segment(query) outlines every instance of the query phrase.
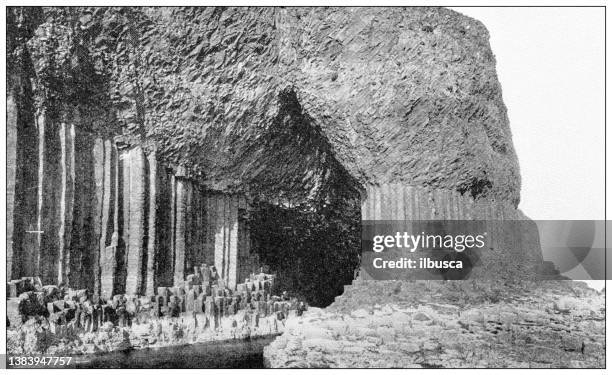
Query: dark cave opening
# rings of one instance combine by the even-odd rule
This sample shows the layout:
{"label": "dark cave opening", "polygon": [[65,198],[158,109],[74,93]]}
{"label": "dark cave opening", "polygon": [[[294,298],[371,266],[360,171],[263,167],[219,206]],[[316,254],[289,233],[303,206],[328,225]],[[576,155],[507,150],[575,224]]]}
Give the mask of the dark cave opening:
{"label": "dark cave opening", "polygon": [[325,307],[331,304],[336,296],[342,294],[344,285],[351,284],[359,264],[361,217],[359,201],[357,197],[342,197],[317,207],[302,205],[292,207],[261,202],[254,204],[250,222],[253,251],[257,252],[263,264],[267,265],[272,273],[276,274],[275,292],[279,294],[286,290],[291,295],[305,301],[311,306]]}
{"label": "dark cave opening", "polygon": [[342,294],[344,286],[352,283],[359,264],[361,232],[361,206],[359,184],[336,158],[336,154],[320,125],[303,109],[296,93],[291,87],[279,93],[279,111],[266,134],[265,151],[257,162],[267,167],[253,180],[251,191],[256,197],[251,204],[249,223],[252,251],[256,252],[262,265],[266,266],[269,272],[276,275],[275,293],[279,294],[285,291],[313,306],[324,307],[332,303],[335,297]]}

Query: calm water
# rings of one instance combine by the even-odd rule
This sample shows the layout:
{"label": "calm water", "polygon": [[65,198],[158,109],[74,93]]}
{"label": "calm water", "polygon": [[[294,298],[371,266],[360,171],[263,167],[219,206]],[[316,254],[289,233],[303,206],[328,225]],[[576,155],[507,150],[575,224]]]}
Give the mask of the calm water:
{"label": "calm water", "polygon": [[136,350],[121,352],[116,352],[97,355],[78,357],[73,358],[75,368],[263,368],[263,348],[274,340],[274,336],[246,341],[239,340],[214,343],[202,343],[180,346],[161,348]]}

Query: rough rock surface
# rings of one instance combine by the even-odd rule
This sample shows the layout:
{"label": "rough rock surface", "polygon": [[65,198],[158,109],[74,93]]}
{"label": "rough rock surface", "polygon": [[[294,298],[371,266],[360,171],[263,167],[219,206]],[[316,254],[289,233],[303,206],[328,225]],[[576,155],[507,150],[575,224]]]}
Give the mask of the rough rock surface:
{"label": "rough rock surface", "polygon": [[414,283],[380,282],[355,283],[327,309],[311,309],[301,317],[288,320],[284,334],[264,349],[264,356],[268,367],[326,367],[355,368],[366,367],[479,368],[483,367],[576,368],[603,368],[605,364],[605,314],[604,293],[590,289],[580,282],[554,281],[511,286],[505,285],[494,286],[467,282],[420,282]]}
{"label": "rough rock surface", "polygon": [[282,333],[284,326],[284,320],[278,320],[275,315],[254,319],[243,311],[232,317],[224,317],[220,319],[220,325],[216,328],[206,325],[206,318],[202,313],[192,317],[176,318],[151,318],[144,322],[133,323],[131,327],[120,327],[108,322],[96,332],[89,332],[70,326],[53,326],[45,320],[31,319],[17,329],[7,331],[7,352],[13,355],[27,354],[64,355],[72,355],[89,354],[122,350],[172,346],[206,342],[256,338]]}
{"label": "rough rock surface", "polygon": [[126,143],[153,145],[166,161],[182,165],[210,188],[274,192],[289,196],[324,196],[328,190],[343,187],[353,191],[363,184],[392,182],[465,191],[518,204],[520,179],[506,114],[485,27],[477,21],[443,8],[58,8],[46,9],[33,38],[27,43],[33,54],[39,103],[70,119],[76,106],[83,126],[93,131],[120,134]]}
{"label": "rough rock surface", "polygon": [[[174,197],[161,180],[157,190],[150,177],[166,175],[180,187],[187,179],[202,191],[212,189],[221,193],[239,193],[308,213],[313,211],[327,223],[333,214],[319,214],[335,204],[340,227],[351,228],[360,224],[352,209],[368,190],[388,184],[417,187],[426,191],[443,190],[484,202],[499,201],[513,208],[518,204],[520,180],[505,109],[486,30],[479,22],[444,8],[288,8],[12,7],[9,11],[7,41],[9,48],[9,196],[8,255],[11,278],[40,275],[46,283],[63,283],[102,292],[102,279],[118,281],[103,287],[140,293],[183,277],[182,260],[189,264],[194,231],[187,229],[200,197],[193,195],[193,206],[181,187],[177,207],[163,200]],[[326,286],[334,294],[351,279],[356,256],[350,246],[327,248],[311,242],[301,249],[316,247],[344,260],[339,270],[320,256],[303,257],[286,269],[306,269],[307,274],[319,266],[310,259],[319,259],[329,266],[322,284],[312,284],[310,295]],[[356,231],[333,232],[342,244],[353,242]],[[164,242],[168,229],[178,234],[177,241]],[[170,259],[179,260],[177,270],[167,266]],[[173,209],[179,216],[166,218]],[[317,304],[330,303],[328,296]]]}
{"label": "rough rock surface", "polygon": [[[70,169],[57,150],[62,145],[56,134],[65,124],[89,140],[113,140],[119,149],[141,147],[147,156],[154,152],[159,162],[208,189],[249,194],[321,207],[334,200],[353,199],[367,187],[390,183],[461,192],[476,199],[491,198],[516,206],[519,200],[520,179],[506,114],[485,27],[477,21],[443,8],[337,8],[321,7],[299,8],[177,8],[123,7],[25,8],[11,7],[7,37],[11,55],[9,101],[17,103],[10,113],[10,130],[16,132],[20,149],[36,151],[36,137],[19,137],[34,128],[34,120],[44,128],[39,168],[24,167],[27,155],[10,151],[17,170],[10,186],[39,185],[39,195],[61,191],[59,184],[71,186]],[[74,183],[75,191],[65,190],[66,205],[93,217],[94,228],[79,229],[92,232],[81,240],[71,268],[78,272],[79,256],[89,263],[99,263],[111,236],[98,228],[100,222],[107,222],[103,191],[108,185],[101,170],[104,157],[87,149],[74,151],[76,164],[88,159],[95,172]],[[42,254],[23,237],[23,205],[34,204],[37,197],[16,195],[14,204],[10,200],[9,211],[14,213],[14,251],[25,258],[30,276],[40,271],[53,280],[56,271],[43,265],[62,258],[63,248],[45,234],[40,237],[50,250]],[[50,225],[69,209],[58,207],[59,197],[43,204],[39,213],[48,234],[60,231]],[[142,244],[132,246],[144,233],[125,239],[130,259],[142,260],[146,252]],[[88,276],[85,281],[98,285],[98,264],[82,269]],[[143,228],[144,216],[128,218]],[[139,289],[146,281],[129,277]],[[28,173],[42,169],[42,180]],[[101,251],[84,251],[94,242]],[[75,177],[83,177],[75,164]]]}

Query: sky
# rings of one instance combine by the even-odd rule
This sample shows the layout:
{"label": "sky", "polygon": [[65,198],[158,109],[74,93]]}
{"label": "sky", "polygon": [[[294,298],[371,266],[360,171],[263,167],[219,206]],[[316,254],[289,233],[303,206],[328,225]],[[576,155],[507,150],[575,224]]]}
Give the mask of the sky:
{"label": "sky", "polygon": [[535,8],[451,7],[457,11],[480,21],[489,29],[491,48],[496,57],[496,68],[502,87],[504,101],[508,109],[513,141],[519,160],[522,182],[520,210],[534,220],[591,220],[604,218],[604,110],[605,106],[604,15],[604,8]]}

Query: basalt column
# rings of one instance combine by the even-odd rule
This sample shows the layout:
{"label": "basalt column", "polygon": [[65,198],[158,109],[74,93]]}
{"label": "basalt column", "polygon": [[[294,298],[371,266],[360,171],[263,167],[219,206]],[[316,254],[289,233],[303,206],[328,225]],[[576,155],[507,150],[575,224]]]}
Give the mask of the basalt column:
{"label": "basalt column", "polygon": [[92,205],[93,209],[92,218],[94,242],[91,245],[91,257],[94,281],[93,286],[93,292],[99,295],[101,287],[100,275],[101,277],[100,267],[101,242],[103,239],[102,219],[103,213],[104,183],[104,169],[105,165],[104,160],[104,141],[98,138],[94,140],[93,156],[94,160],[94,192]]}
{"label": "basalt column", "polygon": [[116,279],[116,283],[114,293],[124,294],[126,290],[125,288],[127,275],[127,248],[129,243],[130,231],[130,184],[131,154],[129,150],[121,150],[119,155],[118,172],[118,187],[117,191],[118,203],[118,215],[117,220],[118,224],[117,229],[119,239],[116,251],[117,272]]}
{"label": "basalt column", "polygon": [[238,249],[237,264],[237,277],[238,283],[243,282],[251,273],[255,273],[260,264],[257,253],[251,253],[251,241],[249,233],[248,214],[248,203],[244,196],[240,196],[238,199],[238,230],[237,245]]}
{"label": "basalt column", "polygon": [[228,249],[227,282],[230,288],[235,288],[238,282],[237,278],[239,269],[238,259],[239,261],[238,253],[239,255],[238,242],[238,195],[233,195],[229,197],[229,219],[228,221],[229,229],[227,241],[228,241]]}
{"label": "basalt column", "polygon": [[157,240],[156,214],[158,207],[158,178],[157,162],[155,153],[150,153],[147,157],[149,169],[149,178],[148,182],[149,186],[149,197],[148,226],[147,262],[146,271],[146,278],[145,295],[155,295],[156,273],[156,264],[158,261],[156,252]]}
{"label": "basalt column", "polygon": [[158,286],[180,285],[195,266],[205,263],[215,264],[222,280],[229,287],[233,287],[257,268],[257,260],[250,252],[250,242],[246,220],[248,209],[245,196],[207,191],[181,173],[170,173],[168,168],[159,163],[154,152],[146,155],[141,147],[119,150],[114,142],[83,130],[79,126],[78,116],[73,116],[71,122],[51,122],[42,114],[39,119],[39,153],[37,157],[39,168],[34,189],[37,215],[31,228],[32,235],[41,242],[41,253],[33,253],[33,260],[23,266],[32,268],[30,275],[40,275],[35,271],[38,265],[45,283],[64,283],[73,288],[86,288],[107,298],[119,293],[152,295]]}
{"label": "basalt column", "polygon": [[[504,275],[534,277],[534,270],[542,260],[535,225],[510,204],[484,198],[475,200],[470,194],[446,189],[429,189],[395,183],[390,183],[377,186],[367,186],[362,201],[362,222],[376,226],[377,221],[395,222],[398,230],[407,231],[414,233],[439,234],[428,232],[436,225],[433,221],[465,220],[459,228],[465,231],[464,235],[486,233],[488,241],[485,248],[474,250],[468,253],[475,256],[475,263],[470,277],[499,278]],[[515,263],[514,270],[507,265]],[[361,272],[362,278],[368,276]],[[475,219],[478,223],[469,221]]]}
{"label": "basalt column", "polygon": [[195,188],[194,184],[189,181],[185,183],[185,255],[185,273],[190,273],[193,268],[193,264],[195,260],[195,247],[196,249],[195,236],[196,231],[195,222],[195,215],[197,208],[195,205],[195,196],[197,193],[197,188]]}
{"label": "basalt column", "polygon": [[[64,283],[74,288],[88,288],[93,292],[111,295],[117,286],[119,236],[118,187],[119,183],[117,151],[112,141],[78,129],[74,122],[62,122],[57,126],[49,124],[49,120],[44,115],[39,118],[40,136],[39,140],[38,207],[37,227],[31,231],[39,237],[42,251],[33,266],[40,265],[40,273],[45,283],[59,284]],[[58,150],[53,152],[57,142]],[[29,275],[38,275],[35,271]],[[138,163],[138,157],[133,159]]]}
{"label": "basalt column", "polygon": [[60,138],[60,124],[50,116],[43,112],[38,118],[39,134],[39,163],[38,196],[39,214],[37,227],[40,244],[40,249],[35,266],[34,275],[39,275],[44,283],[56,283],[58,278],[59,241],[60,205],[62,186],[62,171],[61,158],[62,152]]}
{"label": "basalt column", "polygon": [[124,200],[129,200],[129,214],[127,220],[129,231],[127,243],[126,260],[126,265],[127,275],[125,285],[125,290],[126,294],[138,294],[142,293],[144,285],[144,258],[147,247],[147,219],[148,215],[147,188],[148,183],[147,178],[147,174],[146,157],[140,147],[135,147],[128,152],[129,157],[129,196],[124,196]]}
{"label": "basalt column", "polygon": [[214,245],[209,242],[209,237],[211,221],[222,223],[224,217],[218,217],[214,208],[207,204],[209,200],[199,185],[193,181],[187,179],[180,173],[173,177],[174,183],[174,201],[173,218],[174,226],[173,230],[174,234],[172,244],[174,252],[174,284],[177,285],[183,281],[186,275],[190,273],[194,267],[210,261],[206,249]]}
{"label": "basalt column", "polygon": [[[15,196],[13,231],[7,226],[9,237],[7,241],[13,244],[7,248],[12,250],[15,257],[12,269],[14,270],[13,277],[16,278],[37,274],[38,256],[40,246],[38,232],[38,214],[39,210],[38,197],[38,171],[39,167],[38,150],[39,145],[38,138],[35,134],[36,128],[33,124],[24,129],[20,126],[17,137],[16,166],[14,192]],[[11,269],[11,257],[9,252],[7,259],[9,270]],[[10,163],[7,167],[10,171]],[[11,221],[9,218],[9,226]]]}
{"label": "basalt column", "polygon": [[206,263],[213,265],[215,264],[215,249],[216,227],[215,218],[216,220],[216,203],[217,201],[215,196],[211,194],[206,194],[203,198],[204,202],[205,222],[205,228],[204,258]]}
{"label": "basalt column", "polygon": [[209,264],[207,260],[206,244],[207,238],[207,229],[206,220],[207,216],[206,205],[206,195],[201,186],[195,183],[190,183],[190,191],[188,199],[189,215],[188,253],[186,267],[191,271],[194,266],[198,266],[204,263]]}
{"label": "basalt column", "polygon": [[214,264],[221,277],[230,288],[234,287],[238,281],[238,275],[240,271],[239,258],[240,251],[238,247],[240,234],[239,233],[238,213],[239,207],[239,198],[237,195],[219,194],[213,194],[213,200],[214,204],[211,208],[216,214],[214,218],[214,226],[215,230],[214,243]]}
{"label": "basalt column", "polygon": [[61,191],[60,206],[59,241],[58,272],[58,284],[69,283],[70,265],[70,260],[72,240],[72,230],[74,203],[75,159],[74,148],[75,130],[73,124],[62,123],[60,131],[61,153]]}
{"label": "basalt column", "polygon": [[[153,266],[154,268],[153,287],[162,286],[172,286],[174,277],[173,261],[174,209],[173,183],[174,179],[172,175],[165,170],[157,161],[153,162],[150,156],[150,163],[151,173],[150,180],[152,185],[156,184],[150,188],[151,200],[152,201],[153,190],[155,190],[156,199],[155,222],[154,237],[150,232],[149,239],[149,254],[151,254],[151,239],[155,238],[154,249],[155,258]],[[149,292],[151,287],[151,280],[148,278],[147,287],[147,292]],[[150,206],[150,216],[153,212]],[[149,222],[151,226],[151,217],[149,217]],[[149,265],[151,264],[151,259],[148,259]],[[156,177],[154,181],[153,176],[154,173]],[[154,169],[153,164],[157,167]]]}
{"label": "basalt column", "polygon": [[17,67],[10,64],[7,68],[7,179],[7,210],[6,214],[7,222],[7,280],[35,274],[34,266],[38,250],[38,235],[34,232],[37,228],[38,200],[37,178],[38,174],[38,131],[36,125],[32,88],[30,80],[34,75],[29,54],[24,47],[19,58]]}
{"label": "basalt column", "polygon": [[100,243],[103,200],[105,157],[104,140],[90,133],[81,130],[75,125],[74,137],[68,137],[72,139],[72,143],[66,141],[66,153],[71,143],[73,148],[72,155],[66,154],[66,181],[68,185],[62,190],[66,190],[65,201],[66,207],[72,205],[72,215],[66,210],[63,216],[66,230],[70,230],[70,234],[64,234],[64,260],[65,270],[62,277],[67,284],[74,288],[86,288],[99,293],[100,285]]}
{"label": "basalt column", "polygon": [[225,240],[226,236],[225,234],[226,230],[225,219],[225,200],[223,195],[219,194],[215,196],[215,227],[214,250],[214,264],[217,271],[222,277],[225,264],[225,258],[227,244]]}
{"label": "basalt column", "polygon": [[[198,185],[185,177],[180,169],[176,174],[170,177],[171,206],[169,218],[164,217],[162,221],[171,223],[170,229],[171,239],[169,244],[160,244],[162,249],[168,246],[173,251],[169,254],[164,250],[160,256],[166,258],[165,265],[173,265],[172,283],[177,286],[184,281],[186,275],[190,273],[193,267],[206,262],[205,256],[206,240],[204,222],[206,208],[200,203],[205,200],[202,191]],[[158,224],[158,230],[164,230]],[[155,254],[161,254],[158,248]],[[169,242],[164,240],[160,238],[161,242]],[[158,215],[163,214],[158,211]]]}
{"label": "basalt column", "polygon": [[[14,256],[19,254],[17,251],[14,255],[13,242],[14,220],[13,215],[15,211],[15,191],[17,167],[17,131],[18,127],[17,120],[18,112],[15,98],[9,93],[7,100],[7,169],[6,173],[7,185],[7,204],[6,208],[7,224],[7,260],[8,280],[11,280],[13,273],[18,274],[18,272],[14,272],[13,265]],[[18,258],[16,264],[21,263]]]}
{"label": "basalt column", "polygon": [[116,262],[118,240],[117,225],[118,220],[117,211],[117,165],[117,150],[114,144],[109,140],[104,141],[104,159],[102,203],[101,226],[101,234],[99,243],[100,249],[100,291],[103,296],[109,298],[113,293],[115,287],[117,268],[117,260]]}
{"label": "basalt column", "polygon": [[110,295],[120,293],[153,295],[157,286],[173,286],[173,275],[175,232],[175,198],[172,185],[175,180],[158,161],[155,152],[151,152],[146,155],[140,147],[123,150],[117,160],[115,147],[111,147],[109,163],[111,167],[109,181],[108,214],[104,210],[103,217],[108,216],[105,244],[105,257],[101,264],[102,271],[103,295]]}
{"label": "basalt column", "polygon": [[180,177],[175,177],[175,183],[174,192],[175,190],[174,201],[175,206],[174,213],[174,285],[178,285],[185,280],[185,252],[186,248],[187,194],[187,187],[188,181]]}

